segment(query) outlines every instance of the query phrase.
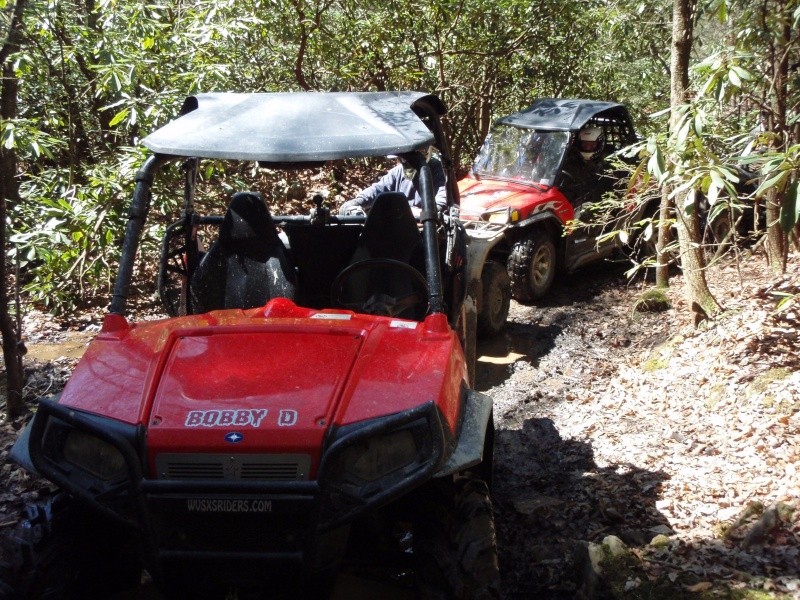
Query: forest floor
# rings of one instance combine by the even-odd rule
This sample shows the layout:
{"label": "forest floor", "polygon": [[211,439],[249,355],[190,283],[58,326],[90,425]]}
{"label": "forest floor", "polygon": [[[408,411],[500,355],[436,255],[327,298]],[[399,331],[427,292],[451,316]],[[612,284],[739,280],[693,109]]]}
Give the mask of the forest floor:
{"label": "forest floor", "polygon": [[[644,286],[626,281],[623,265],[607,264],[559,279],[545,304],[536,307],[513,304],[506,334],[480,344],[476,386],[494,398],[496,430],[494,497],[504,598],[800,598],[800,301],[776,313],[780,295],[800,293],[800,255],[792,255],[786,277],[771,278],[762,256],[709,269],[710,287],[726,310],[721,316],[695,327],[683,297],[680,276],[666,293],[672,307],[659,313],[635,310]],[[28,402],[59,391],[101,319],[99,312],[66,324],[34,311],[24,319]],[[23,504],[36,496],[41,485],[6,460],[23,420],[0,427],[0,538],[13,530]],[[606,565],[599,580],[588,565],[594,548],[610,535],[620,539],[628,550]]]}
{"label": "forest floor", "polygon": [[[695,327],[677,276],[667,293],[672,307],[664,312],[637,312],[642,287],[625,283],[624,266],[587,270],[561,280],[544,306],[513,306],[507,335],[481,347],[478,380],[495,401],[496,437],[494,498],[505,593],[508,598],[573,598],[602,597],[649,598],[800,598],[800,309],[799,302],[776,314],[780,294],[800,292],[800,257],[794,255],[785,278],[770,278],[763,255],[748,261],[725,263],[708,270],[709,285],[726,312]],[[587,575],[587,548],[613,534],[629,548],[599,582]]]}

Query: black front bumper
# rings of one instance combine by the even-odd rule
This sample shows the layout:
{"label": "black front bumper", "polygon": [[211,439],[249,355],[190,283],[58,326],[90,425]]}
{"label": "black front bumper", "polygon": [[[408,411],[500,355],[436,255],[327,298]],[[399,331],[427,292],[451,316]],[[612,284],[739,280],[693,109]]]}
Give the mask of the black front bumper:
{"label": "black front bumper", "polygon": [[[146,477],[145,429],[63,406],[52,400],[43,400],[31,425],[27,442],[30,461],[40,474],[100,512],[137,530],[142,540],[143,560],[153,576],[158,578],[166,566],[175,561],[214,562],[226,561],[247,568],[261,569],[268,565],[296,565],[303,571],[314,572],[324,570],[340,560],[345,549],[349,524],[367,511],[388,503],[429,479],[440,469],[453,442],[446,437],[439,412],[432,401],[407,411],[331,432],[316,481],[164,480]],[[419,423],[430,432],[430,460],[397,484],[362,497],[344,494],[330,475],[338,455],[366,438],[401,427]],[[59,432],[72,428],[98,438],[114,447],[124,459],[125,475],[110,482],[101,481],[61,458],[53,448],[58,442]]]}

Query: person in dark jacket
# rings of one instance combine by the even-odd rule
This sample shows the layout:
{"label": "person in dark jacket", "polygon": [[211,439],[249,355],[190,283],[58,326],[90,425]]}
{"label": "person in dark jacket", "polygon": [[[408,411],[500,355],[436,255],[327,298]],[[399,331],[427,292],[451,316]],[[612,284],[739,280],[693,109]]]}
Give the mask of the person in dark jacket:
{"label": "person in dark jacket", "polygon": [[[418,171],[402,156],[397,156],[398,164],[378,181],[372,185],[358,193],[356,197],[344,203],[339,209],[339,213],[343,215],[354,214],[361,212],[368,212],[378,195],[384,192],[394,191],[405,194],[415,216],[420,214],[422,207],[422,200],[418,187]],[[441,163],[437,158],[433,157],[428,160],[430,168],[437,207],[443,210],[446,206],[446,199],[445,174]]]}
{"label": "person in dark jacket", "polygon": [[561,187],[563,192],[573,205],[577,207],[587,202],[596,202],[601,200],[603,194],[609,190],[614,181],[604,174],[607,166],[604,161],[605,155],[605,146],[603,132],[600,127],[588,125],[582,128],[577,137],[574,144],[569,150],[562,169],[562,178]]}

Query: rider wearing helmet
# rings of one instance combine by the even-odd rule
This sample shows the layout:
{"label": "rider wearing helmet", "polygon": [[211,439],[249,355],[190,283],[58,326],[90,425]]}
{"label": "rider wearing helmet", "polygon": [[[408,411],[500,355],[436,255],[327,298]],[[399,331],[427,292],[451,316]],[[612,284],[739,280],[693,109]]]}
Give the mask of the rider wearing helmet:
{"label": "rider wearing helmet", "polygon": [[597,160],[602,154],[604,147],[604,138],[602,128],[595,126],[585,126],[580,130],[578,143],[580,154],[585,161]]}
{"label": "rider wearing helmet", "polygon": [[566,177],[562,185],[562,190],[575,207],[589,200],[599,200],[602,193],[599,183],[602,178],[605,141],[602,127],[592,124],[586,124],[580,129],[568,154],[562,170]]}

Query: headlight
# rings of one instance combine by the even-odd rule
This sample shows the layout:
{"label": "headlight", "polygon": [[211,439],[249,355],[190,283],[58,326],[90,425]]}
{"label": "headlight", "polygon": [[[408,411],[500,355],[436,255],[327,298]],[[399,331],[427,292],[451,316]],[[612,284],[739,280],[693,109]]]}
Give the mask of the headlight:
{"label": "headlight", "polygon": [[124,423],[102,416],[73,409],[48,398],[40,401],[38,409],[29,429],[28,448],[32,465],[43,476],[75,496],[95,505],[102,511],[109,514],[113,513],[127,521],[133,516],[135,509],[130,492],[130,482],[142,480],[141,464],[136,450],[140,429],[135,425]]}
{"label": "headlight", "polygon": [[121,453],[112,445],[98,438],[73,429],[67,433],[63,448],[63,455],[65,460],[75,466],[105,481],[124,475],[126,471],[125,461]]}
{"label": "headlight", "polygon": [[366,482],[372,482],[400,470],[414,463],[418,456],[418,450],[411,431],[405,430],[392,433],[378,438],[368,439],[348,449],[342,454],[341,463],[345,478],[350,479],[354,477]]}
{"label": "headlight", "polygon": [[320,523],[323,527],[337,525],[351,519],[364,510],[384,504],[426,480],[438,469],[444,455],[444,433],[438,411],[431,401],[409,411],[343,428],[324,456],[320,471],[320,483],[324,498]]}
{"label": "headlight", "polygon": [[506,208],[506,210],[487,213],[483,215],[483,219],[491,223],[502,224],[506,224],[510,221],[510,216],[509,212]]}
{"label": "headlight", "polygon": [[507,224],[510,222],[515,222],[519,220],[519,213],[516,209],[504,208],[505,209],[490,212],[486,212],[481,215],[482,219],[490,223],[499,224]]}
{"label": "headlight", "polygon": [[93,434],[74,427],[57,418],[48,418],[42,437],[42,454],[47,463],[85,489],[102,490],[117,483],[128,476],[128,468],[123,455],[115,446]]}

